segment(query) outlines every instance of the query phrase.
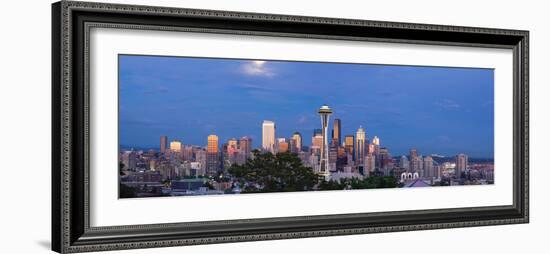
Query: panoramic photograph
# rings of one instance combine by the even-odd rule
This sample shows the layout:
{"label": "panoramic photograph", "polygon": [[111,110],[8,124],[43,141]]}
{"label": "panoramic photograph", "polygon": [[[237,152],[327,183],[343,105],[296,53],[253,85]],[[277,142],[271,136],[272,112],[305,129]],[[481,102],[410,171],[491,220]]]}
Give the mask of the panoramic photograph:
{"label": "panoramic photograph", "polygon": [[430,66],[418,66],[267,60],[133,55],[119,55],[118,83],[119,88],[118,158],[119,198],[246,194],[260,193],[393,188],[444,187],[494,184],[494,69]]}

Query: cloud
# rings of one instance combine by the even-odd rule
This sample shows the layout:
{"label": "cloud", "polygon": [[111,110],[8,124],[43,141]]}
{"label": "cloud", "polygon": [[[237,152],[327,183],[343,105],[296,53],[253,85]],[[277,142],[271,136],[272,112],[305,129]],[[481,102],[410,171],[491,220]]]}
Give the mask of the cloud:
{"label": "cloud", "polygon": [[445,100],[441,100],[435,103],[435,105],[443,109],[450,110],[455,110],[460,108],[461,106],[456,102],[452,100],[448,99],[443,99]]}
{"label": "cloud", "polygon": [[238,85],[239,88],[250,91],[273,91],[273,89],[269,87],[265,86],[263,86],[252,84],[242,84]]}
{"label": "cloud", "polygon": [[267,66],[266,65],[266,61],[251,61],[242,65],[242,69],[243,73],[250,76],[269,77],[273,77],[275,74],[272,69]]}

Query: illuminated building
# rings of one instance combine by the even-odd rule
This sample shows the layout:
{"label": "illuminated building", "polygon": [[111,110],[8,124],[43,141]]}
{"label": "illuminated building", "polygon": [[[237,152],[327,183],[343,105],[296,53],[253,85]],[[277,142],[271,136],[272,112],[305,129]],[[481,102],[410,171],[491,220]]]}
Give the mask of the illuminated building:
{"label": "illuminated building", "polygon": [[207,152],[210,153],[218,153],[219,145],[219,141],[218,136],[214,135],[209,135],[207,138]]}
{"label": "illuminated building", "polygon": [[279,153],[283,153],[289,151],[289,144],[286,140],[285,138],[279,138],[278,141],[278,151]]}
{"label": "illuminated building", "polygon": [[176,140],[170,142],[170,149],[172,152],[179,153],[182,151],[182,143],[180,141]]}
{"label": "illuminated building", "polygon": [[374,145],[379,146],[380,146],[380,139],[376,136],[374,136],[372,142]]}
{"label": "illuminated building", "polygon": [[352,135],[346,135],[345,137],[344,144],[345,152],[348,154],[352,156],[352,160],[353,160],[354,154],[354,136]]}
{"label": "illuminated building", "polygon": [[356,163],[359,165],[363,164],[365,153],[366,134],[363,128],[361,127],[360,126],[356,133],[356,138],[355,153]]}
{"label": "illuminated building", "polygon": [[313,138],[312,136],[312,148],[314,147],[320,149],[321,145],[322,147],[323,137],[321,133],[317,133]]}
{"label": "illuminated building", "polygon": [[270,121],[264,120],[262,126],[262,149],[269,152],[274,153],[275,147],[275,133],[276,127],[274,122]]}
{"label": "illuminated building", "polygon": [[300,133],[299,132],[295,132],[292,136],[292,138],[294,146],[295,152],[300,152],[302,148],[302,137]]}
{"label": "illuminated building", "polygon": [[341,120],[339,119],[334,119],[332,133],[332,140],[335,140],[337,145],[340,146],[342,141],[341,138]]}
{"label": "illuminated building", "polygon": [[219,157],[219,141],[218,136],[214,135],[209,135],[207,139],[206,163],[206,170],[208,175],[214,175],[218,172],[220,168]]}

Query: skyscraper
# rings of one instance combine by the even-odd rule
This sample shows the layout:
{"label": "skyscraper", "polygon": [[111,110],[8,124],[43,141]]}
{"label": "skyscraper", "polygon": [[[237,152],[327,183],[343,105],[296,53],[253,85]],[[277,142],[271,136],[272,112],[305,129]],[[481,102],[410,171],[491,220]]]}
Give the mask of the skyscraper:
{"label": "skyscraper", "polygon": [[358,165],[363,164],[365,153],[365,146],[366,134],[364,129],[360,126],[356,133],[355,157]]}
{"label": "skyscraper", "polygon": [[412,161],[413,157],[417,157],[418,156],[418,152],[416,148],[411,148],[410,151],[410,158]]}
{"label": "skyscraper", "polygon": [[322,135],[322,129],[315,128],[314,130],[313,128],[313,132],[312,136],[314,137],[318,135]]}
{"label": "skyscraper", "polygon": [[342,141],[341,138],[341,120],[339,119],[334,119],[332,133],[332,140],[336,140],[335,141],[339,147],[340,146]]}
{"label": "skyscraper", "polygon": [[364,174],[367,175],[367,173],[373,172],[375,169],[375,159],[376,159],[374,155],[372,154],[368,154],[365,156],[364,167]]}
{"label": "skyscraper", "polygon": [[379,146],[380,146],[380,139],[376,136],[374,136],[372,142],[374,145]]}
{"label": "skyscraper", "polygon": [[409,162],[408,158],[404,155],[402,155],[399,162],[399,167],[405,169],[405,170],[409,170]]}
{"label": "skyscraper", "polygon": [[137,160],[136,153],[133,151],[125,151],[122,155],[122,162],[124,165],[124,170],[133,170],[135,169],[137,164]]}
{"label": "skyscraper", "polygon": [[329,118],[333,111],[326,105],[322,105],[318,112],[321,118],[322,130],[322,143],[320,152],[319,169],[319,173],[327,179],[330,175],[329,168],[329,158],[328,135],[328,126]]}
{"label": "skyscraper", "polygon": [[181,141],[175,140],[174,140],[170,142],[170,149],[172,152],[179,153],[182,151],[182,145]]}
{"label": "skyscraper", "polygon": [[417,155],[411,155],[410,163],[410,167],[411,171],[416,172],[420,175],[422,175],[423,168],[423,164],[422,157]]}
{"label": "skyscraper", "polygon": [[163,155],[165,153],[166,149],[168,146],[168,137],[166,136],[161,136],[160,139],[160,151]]}
{"label": "skyscraper", "polygon": [[277,140],[277,145],[278,143],[277,150],[278,152],[283,153],[289,151],[289,142],[287,142],[285,138],[280,138],[278,139]]}
{"label": "skyscraper", "polygon": [[206,170],[208,175],[215,175],[218,171],[220,167],[219,158],[219,141],[218,136],[214,135],[209,135],[207,139],[206,163]]}
{"label": "skyscraper", "polygon": [[217,153],[219,149],[219,141],[218,136],[214,135],[209,135],[207,138],[207,152],[212,153]]}
{"label": "skyscraper", "polygon": [[251,151],[252,144],[252,140],[250,137],[244,136],[245,137],[241,137],[239,141],[239,148],[240,152],[244,154],[245,158],[249,158]]}
{"label": "skyscraper", "polygon": [[354,135],[346,135],[345,137],[344,144],[345,152],[353,157],[352,158],[353,160],[355,155],[354,152],[354,145],[355,140],[354,139]]}
{"label": "skyscraper", "polygon": [[275,147],[275,133],[276,127],[274,122],[266,120],[264,120],[262,126],[262,148],[264,151],[268,151],[272,153],[274,153]]}
{"label": "skyscraper", "polygon": [[302,145],[302,137],[300,133],[299,132],[295,132],[292,137],[292,140],[294,140],[294,151],[299,152],[301,151]]}
{"label": "skyscraper", "polygon": [[321,145],[322,147],[323,138],[322,133],[315,133],[317,134],[312,137],[312,147],[315,147],[320,149]]}
{"label": "skyscraper", "polygon": [[460,177],[462,172],[463,172],[467,169],[468,163],[468,156],[465,154],[461,153],[457,155],[456,156],[456,170],[455,175],[458,179]]}
{"label": "skyscraper", "polygon": [[432,157],[430,156],[425,156],[423,159],[423,165],[424,163],[423,170],[423,175],[420,176],[424,177],[436,177],[437,174],[434,169],[434,162]]}

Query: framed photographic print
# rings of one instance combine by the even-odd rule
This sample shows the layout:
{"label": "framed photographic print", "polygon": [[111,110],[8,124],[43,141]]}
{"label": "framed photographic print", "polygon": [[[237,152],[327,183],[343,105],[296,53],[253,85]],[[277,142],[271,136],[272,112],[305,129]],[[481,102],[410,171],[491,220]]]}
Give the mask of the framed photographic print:
{"label": "framed photographic print", "polygon": [[61,253],[309,237],[522,223],[528,223],[528,31],[311,17],[81,2],[61,1],[52,5],[52,89],[53,93],[52,145],[52,249]]}

